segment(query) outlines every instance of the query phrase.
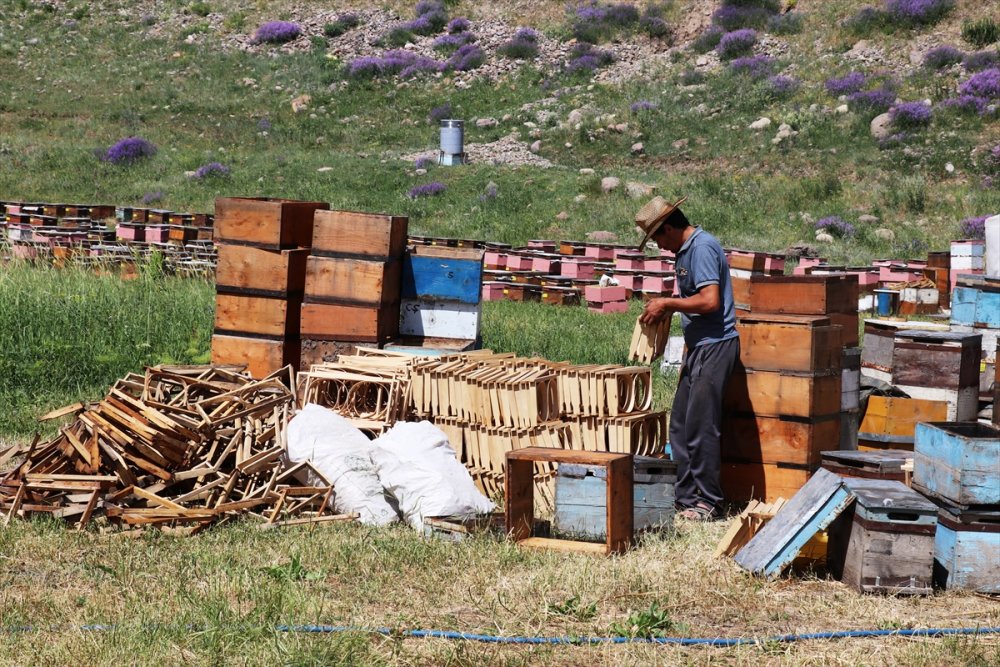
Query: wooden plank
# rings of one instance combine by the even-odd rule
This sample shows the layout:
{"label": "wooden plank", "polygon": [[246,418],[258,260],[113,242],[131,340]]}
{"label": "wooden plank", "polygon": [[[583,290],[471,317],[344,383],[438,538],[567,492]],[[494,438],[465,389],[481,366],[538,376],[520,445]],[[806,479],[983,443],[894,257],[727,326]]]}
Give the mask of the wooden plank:
{"label": "wooden plank", "polygon": [[839,415],[831,415],[822,419],[811,419],[727,413],[723,416],[721,439],[722,457],[725,462],[756,462],[774,464],[792,464],[815,467],[821,461],[821,452],[838,445],[840,437],[840,424]]}
{"label": "wooden plank", "polygon": [[517,541],[518,545],[527,548],[585,555],[608,555],[609,549],[607,545],[603,543],[582,542],[578,541],[536,537],[529,537]]}
{"label": "wooden plank", "polygon": [[364,258],[387,260],[401,257],[405,251],[408,227],[408,217],[369,213],[330,210],[332,211],[316,211],[313,221],[313,235],[312,248],[317,255],[340,255]]}
{"label": "wooden plank", "polygon": [[299,247],[311,247],[314,211],[329,209],[329,204],[318,202],[306,202],[280,199],[220,197],[216,199],[214,230],[216,241],[248,245],[275,250]]}
{"label": "wooden plank", "polygon": [[[841,367],[842,331],[840,327],[821,324],[829,321],[829,317],[811,316],[764,316],[742,317],[736,326],[741,339],[741,361],[746,368],[758,370],[793,371],[818,371],[835,370]],[[769,319],[774,317],[781,318],[773,321]]]}
{"label": "wooden plank", "polygon": [[281,297],[300,296],[305,288],[306,260],[310,252],[308,248],[303,248],[274,251],[247,246],[222,244],[218,248],[218,258],[216,272],[216,284],[218,292],[227,293],[238,293],[261,296]]}
{"label": "wooden plank", "polygon": [[607,553],[623,553],[631,547],[633,536],[633,523],[634,519],[633,502],[633,462],[631,456],[615,458],[607,462]]}
{"label": "wooden plank", "polygon": [[299,346],[298,340],[279,341],[239,336],[214,334],[212,338],[212,361],[216,364],[232,364],[245,366],[253,377],[262,378],[290,364],[298,368]]}
{"label": "wooden plank", "polygon": [[753,574],[775,579],[793,561],[800,550],[817,532],[824,529],[847,507],[854,497],[844,485],[840,477],[820,468],[807,484],[789,501],[777,513],[745,547],[738,552],[735,558],[736,563]]}
{"label": "wooden plank", "polygon": [[398,302],[380,305],[365,305],[322,303],[307,301],[302,305],[300,330],[301,338],[312,340],[373,343],[382,343],[396,338],[399,334],[400,316],[400,306]]}
{"label": "wooden plank", "polygon": [[377,306],[399,302],[400,295],[401,262],[397,260],[387,262],[342,258],[334,258],[310,256],[307,260],[305,293],[307,301]]}

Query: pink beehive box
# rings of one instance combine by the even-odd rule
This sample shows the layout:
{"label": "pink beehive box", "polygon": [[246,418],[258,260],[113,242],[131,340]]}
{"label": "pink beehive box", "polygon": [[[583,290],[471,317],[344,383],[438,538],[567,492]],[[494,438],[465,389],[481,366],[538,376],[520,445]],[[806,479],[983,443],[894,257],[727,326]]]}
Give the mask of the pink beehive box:
{"label": "pink beehive box", "polygon": [[169,230],[167,226],[148,226],[145,231],[145,242],[150,243],[167,243],[169,236]]}
{"label": "pink beehive box", "polygon": [[584,256],[587,257],[599,260],[615,260],[615,249],[614,247],[603,245],[589,244],[585,246]]}
{"label": "pink beehive box", "polygon": [[764,269],[766,273],[773,275],[774,274],[780,274],[784,272],[786,260],[784,256],[771,253],[765,254],[765,265]]}
{"label": "pink beehive box", "polygon": [[504,269],[507,265],[507,254],[499,251],[486,251],[484,254],[484,268],[489,269]]}
{"label": "pink beehive box", "polygon": [[656,258],[650,258],[646,260],[643,269],[648,272],[659,272],[661,273],[671,271],[673,270],[674,263],[672,260],[665,258],[660,257]]}
{"label": "pink beehive box", "polygon": [[592,279],[595,275],[595,263],[581,260],[577,260],[563,259],[560,269],[560,275],[578,279]]}
{"label": "pink beehive box", "polygon": [[555,252],[558,246],[557,242],[553,240],[548,240],[537,239],[533,240],[529,240],[527,244],[528,248],[550,253]]}
{"label": "pink beehive box", "polygon": [[623,313],[628,311],[629,306],[627,301],[611,301],[598,304],[588,305],[588,310],[591,312],[603,314],[616,313]]}
{"label": "pink beehive box", "polygon": [[645,275],[641,281],[641,291],[648,294],[662,294],[666,293],[665,284],[665,280],[663,276],[653,275]]}
{"label": "pink beehive box", "polygon": [[561,256],[557,255],[555,257],[543,255],[537,255],[532,259],[531,270],[549,275],[558,275],[560,272],[561,260]]}
{"label": "pink beehive box", "polygon": [[620,286],[610,286],[604,287],[597,285],[586,286],[584,293],[584,298],[589,303],[603,303],[615,301],[627,301],[627,292],[625,287]]}
{"label": "pink beehive box", "polygon": [[621,286],[626,288],[627,290],[634,291],[641,289],[642,281],[642,276],[638,273],[629,273],[616,271],[613,276],[616,282]]}
{"label": "pink beehive box", "polygon": [[510,284],[501,282],[485,282],[482,287],[482,299],[485,301],[495,301],[504,299],[504,289]]}
{"label": "pink beehive box", "polygon": [[533,256],[524,254],[509,254],[507,260],[506,269],[512,271],[527,271],[532,270]]}
{"label": "pink beehive box", "polygon": [[647,257],[644,253],[638,252],[621,252],[615,258],[615,268],[627,270],[643,270],[647,261]]}

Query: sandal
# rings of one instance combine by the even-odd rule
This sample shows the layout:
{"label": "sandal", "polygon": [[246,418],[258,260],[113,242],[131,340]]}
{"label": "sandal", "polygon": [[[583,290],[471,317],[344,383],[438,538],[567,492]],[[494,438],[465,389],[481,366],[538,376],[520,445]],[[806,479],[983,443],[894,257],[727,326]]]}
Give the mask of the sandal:
{"label": "sandal", "polygon": [[693,506],[687,507],[677,515],[682,519],[697,522],[712,522],[721,519],[721,514],[718,509],[710,506],[705,503],[700,502]]}

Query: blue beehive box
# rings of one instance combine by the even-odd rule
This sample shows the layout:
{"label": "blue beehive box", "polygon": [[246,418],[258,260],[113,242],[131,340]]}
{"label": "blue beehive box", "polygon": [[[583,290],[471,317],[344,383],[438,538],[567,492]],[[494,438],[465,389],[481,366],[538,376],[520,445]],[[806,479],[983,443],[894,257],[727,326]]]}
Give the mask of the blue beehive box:
{"label": "blue beehive box", "polygon": [[[561,463],[557,471],[555,509],[553,528],[556,533],[572,536],[576,539],[601,541],[605,539],[607,515],[606,510],[606,467]],[[674,501],[677,463],[667,459],[636,456],[633,459],[633,511],[635,532],[673,527]]]}
{"label": "blue beehive box", "polygon": [[934,582],[940,588],[970,590],[991,594],[1000,594],[1000,507],[995,507],[991,510],[975,510],[963,511],[955,507],[939,502],[938,526],[935,538]]}
{"label": "blue beehive box", "polygon": [[976,307],[979,290],[972,287],[958,285],[953,289],[951,300],[951,323],[954,324],[968,326],[974,326],[976,319]]}
{"label": "blue beehive box", "polygon": [[913,487],[927,495],[961,507],[1000,505],[1000,428],[977,422],[933,422],[917,424],[915,436]]}

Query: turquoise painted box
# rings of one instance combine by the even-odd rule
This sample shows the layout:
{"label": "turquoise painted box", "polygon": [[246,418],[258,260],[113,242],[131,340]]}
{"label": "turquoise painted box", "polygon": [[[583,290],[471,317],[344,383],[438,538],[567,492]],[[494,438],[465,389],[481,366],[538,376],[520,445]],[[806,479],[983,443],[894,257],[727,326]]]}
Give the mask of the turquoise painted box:
{"label": "turquoise painted box", "polygon": [[957,508],[939,503],[938,525],[935,540],[934,579],[937,586],[946,589],[970,590],[990,594],[1000,594],[1000,507],[987,510],[963,511]]}
{"label": "turquoise painted box", "polygon": [[[556,474],[555,507],[553,530],[558,534],[572,536],[576,539],[601,541],[605,540],[606,522],[606,467],[561,463]],[[673,525],[677,463],[672,460],[635,456],[633,460],[633,503],[634,531],[672,529]]]}
{"label": "turquoise painted box", "polygon": [[917,424],[915,435],[913,487],[924,494],[962,507],[990,505],[1000,505],[1000,428],[977,422],[930,422]]}
{"label": "turquoise painted box", "polygon": [[973,287],[963,286],[959,285],[953,289],[951,299],[951,323],[954,324],[968,326],[974,326],[976,319],[976,313],[979,290]]}

